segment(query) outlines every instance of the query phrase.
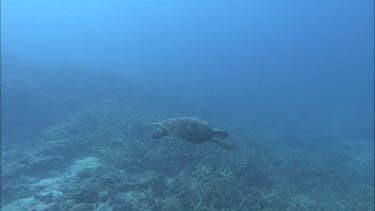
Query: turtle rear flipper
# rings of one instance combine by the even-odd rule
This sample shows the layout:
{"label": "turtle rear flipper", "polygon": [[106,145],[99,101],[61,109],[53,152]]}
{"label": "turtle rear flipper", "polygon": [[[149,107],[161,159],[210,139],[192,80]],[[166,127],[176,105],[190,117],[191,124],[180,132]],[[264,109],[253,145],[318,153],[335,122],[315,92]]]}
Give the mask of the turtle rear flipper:
{"label": "turtle rear flipper", "polygon": [[214,140],[212,139],[211,141],[219,145],[223,150],[228,151],[232,151],[234,148],[234,146],[230,145],[220,141],[216,140]]}
{"label": "turtle rear flipper", "polygon": [[229,136],[227,132],[217,129],[213,129],[213,137],[227,138]]}

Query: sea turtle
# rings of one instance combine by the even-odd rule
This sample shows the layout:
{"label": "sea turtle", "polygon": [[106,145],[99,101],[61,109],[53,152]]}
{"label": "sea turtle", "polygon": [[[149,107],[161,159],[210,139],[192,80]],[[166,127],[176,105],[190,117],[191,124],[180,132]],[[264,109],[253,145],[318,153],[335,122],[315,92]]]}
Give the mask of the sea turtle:
{"label": "sea turtle", "polygon": [[201,143],[212,142],[217,144],[221,147],[226,150],[230,150],[234,147],[218,140],[212,139],[218,137],[224,138],[228,137],[228,133],[225,132],[218,129],[211,128],[206,122],[200,119],[192,117],[176,117],[178,118],[173,118],[165,120],[155,123],[149,123],[153,125],[157,125],[161,127],[153,131],[152,137],[155,139],[159,139],[165,136],[170,135],[177,137],[192,143]]}

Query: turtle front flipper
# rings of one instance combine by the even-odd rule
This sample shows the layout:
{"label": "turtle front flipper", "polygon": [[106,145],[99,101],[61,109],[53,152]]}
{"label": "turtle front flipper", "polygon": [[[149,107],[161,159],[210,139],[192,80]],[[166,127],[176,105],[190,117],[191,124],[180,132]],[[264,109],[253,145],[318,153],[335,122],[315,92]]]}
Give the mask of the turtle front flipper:
{"label": "turtle front flipper", "polygon": [[159,139],[169,134],[168,133],[168,132],[163,129],[158,129],[154,130],[152,134],[152,138],[157,139]]}
{"label": "turtle front flipper", "polygon": [[220,141],[212,139],[211,141],[219,145],[223,150],[228,151],[232,151],[234,148],[234,146],[230,145]]}

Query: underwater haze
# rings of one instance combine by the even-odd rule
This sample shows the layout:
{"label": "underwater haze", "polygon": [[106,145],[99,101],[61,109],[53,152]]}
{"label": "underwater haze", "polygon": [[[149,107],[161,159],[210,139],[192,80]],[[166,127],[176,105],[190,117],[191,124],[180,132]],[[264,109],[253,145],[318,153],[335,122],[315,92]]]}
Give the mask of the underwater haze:
{"label": "underwater haze", "polygon": [[[163,0],[159,1],[81,0],[50,1],[2,0],[1,6],[1,210],[269,210],[374,210],[374,0],[327,0],[185,1]],[[152,137],[159,128],[151,123],[182,116],[201,118],[211,127],[225,131],[230,137],[217,140],[234,147],[231,151],[213,141],[197,144],[178,138],[180,134],[171,134],[156,140]]]}

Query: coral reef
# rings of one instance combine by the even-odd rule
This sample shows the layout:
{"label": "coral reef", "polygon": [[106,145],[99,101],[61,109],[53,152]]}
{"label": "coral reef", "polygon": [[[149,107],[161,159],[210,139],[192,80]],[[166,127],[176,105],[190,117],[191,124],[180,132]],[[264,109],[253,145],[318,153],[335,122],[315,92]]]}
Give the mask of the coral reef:
{"label": "coral reef", "polygon": [[[150,138],[152,127],[147,123],[174,116],[179,116],[178,112],[165,111],[119,104],[105,103],[70,115],[61,122],[46,130],[39,145],[2,147],[1,185],[2,199],[2,210],[157,210],[374,210],[373,158],[373,143],[368,141],[356,146],[362,148],[351,151],[354,141],[343,141],[341,145],[328,145],[317,150],[313,147],[314,143],[294,145],[298,138],[309,143],[316,139],[306,135],[295,135],[292,142],[284,144],[292,135],[266,131],[260,132],[250,131],[245,128],[233,129],[230,141],[236,140],[237,149],[229,153],[210,143],[198,145],[191,144],[168,137],[161,140],[154,140]],[[226,123],[220,123],[224,129]]]}

